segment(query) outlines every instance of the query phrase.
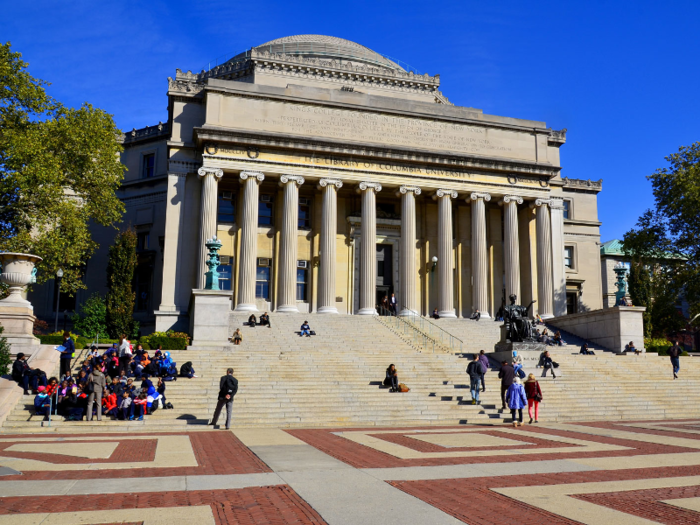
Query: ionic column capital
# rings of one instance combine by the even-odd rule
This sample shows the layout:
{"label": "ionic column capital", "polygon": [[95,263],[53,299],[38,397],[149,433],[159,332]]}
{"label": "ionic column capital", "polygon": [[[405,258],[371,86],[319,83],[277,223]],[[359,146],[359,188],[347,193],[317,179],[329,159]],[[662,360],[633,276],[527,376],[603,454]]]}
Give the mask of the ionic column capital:
{"label": "ionic column capital", "polygon": [[502,197],[502,198],[498,203],[499,205],[508,204],[512,202],[514,202],[519,205],[524,203],[523,202],[523,198],[519,196],[511,195],[507,195]]}
{"label": "ionic column capital", "polygon": [[320,179],[318,186],[319,188],[320,189],[330,185],[335,187],[336,189],[340,189],[343,185],[343,184],[342,180],[338,179],[328,178],[327,178]]}
{"label": "ionic column capital", "polygon": [[564,199],[556,197],[552,197],[548,200],[550,200],[550,205],[549,203],[550,209],[564,210],[564,206],[563,201]]}
{"label": "ionic column capital", "polygon": [[198,170],[198,177],[203,180],[206,176],[211,175],[214,177],[217,182],[223,177],[223,170],[218,168],[204,167],[200,167]]}
{"label": "ionic column capital", "polygon": [[282,175],[280,178],[280,186],[282,186],[287,183],[290,182],[296,183],[300,187],[305,181],[304,177],[295,175]]}
{"label": "ionic column capital", "polygon": [[552,204],[552,199],[545,199],[539,198],[530,204],[531,209],[532,208],[543,206],[551,206]]}
{"label": "ionic column capital", "polygon": [[448,189],[438,189],[433,196],[433,200],[434,199],[445,197],[456,199],[458,195],[457,191],[456,190]]}
{"label": "ionic column capital", "polygon": [[357,190],[358,193],[369,189],[374,190],[375,193],[379,192],[383,189],[380,183],[376,183],[367,181],[363,181],[359,183]]}
{"label": "ionic column capital", "polygon": [[244,171],[240,173],[240,178],[243,182],[244,181],[251,177],[255,178],[259,182],[263,182],[265,177],[265,175],[261,172],[248,171]]}
{"label": "ionic column capital", "polygon": [[473,192],[467,200],[467,202],[472,201],[476,201],[480,199],[482,199],[488,203],[491,199],[491,195],[488,193]]}
{"label": "ionic column capital", "polygon": [[412,193],[417,196],[418,195],[420,195],[422,191],[420,187],[413,186],[401,185],[397,194],[397,196],[404,195],[402,194]]}

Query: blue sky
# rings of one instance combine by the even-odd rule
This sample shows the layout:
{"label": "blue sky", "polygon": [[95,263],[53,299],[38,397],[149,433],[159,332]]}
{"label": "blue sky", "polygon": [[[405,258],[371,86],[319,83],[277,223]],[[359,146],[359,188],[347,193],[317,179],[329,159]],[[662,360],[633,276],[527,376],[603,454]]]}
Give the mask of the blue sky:
{"label": "blue sky", "polygon": [[233,54],[275,38],[295,34],[327,34],[356,41],[376,51],[407,62],[420,71],[441,75],[442,91],[454,104],[482,109],[486,113],[544,121],[554,129],[568,128],[567,143],[561,149],[563,177],[604,180],[599,205],[603,241],[622,236],[653,201],[646,175],[665,165],[664,157],[700,139],[700,106],[698,102],[700,39],[697,35],[700,2],[683,1],[493,2],[412,2],[317,2],[203,2],[191,1],[107,2],[1,1],[0,39],[11,42],[30,64],[31,73],[52,83],[50,93],[67,104],[78,106],[85,100],[112,113],[118,125],[126,130],[165,121],[167,80],[178,68],[200,70],[219,57]]}

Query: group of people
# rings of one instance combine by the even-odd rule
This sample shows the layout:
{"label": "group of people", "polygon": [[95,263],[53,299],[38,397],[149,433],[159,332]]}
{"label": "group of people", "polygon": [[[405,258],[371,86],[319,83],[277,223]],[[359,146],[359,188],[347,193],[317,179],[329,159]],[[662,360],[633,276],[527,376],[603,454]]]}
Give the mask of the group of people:
{"label": "group of people", "polygon": [[[501,390],[502,410],[510,409],[513,426],[523,425],[523,408],[527,405],[530,419],[529,423],[538,423],[539,413],[539,403],[543,400],[542,390],[534,374],[530,373],[524,383],[518,375],[516,367],[523,364],[517,362],[515,366],[503,360],[498,376],[501,380]],[[549,352],[545,352],[551,364],[551,357],[548,356]]]}
{"label": "group of people", "polygon": [[546,328],[544,328],[541,333],[539,329],[535,330],[536,338],[537,342],[545,344],[549,346],[564,346],[568,343],[562,338],[560,331],[556,331],[552,337]]}
{"label": "group of people", "polygon": [[[270,316],[266,311],[259,317],[259,322],[255,315],[251,314],[247,322],[243,324],[250,327],[263,326],[271,327]],[[311,329],[307,319],[301,324],[299,335],[309,337],[316,334]],[[232,335],[230,339],[234,345],[240,345],[243,340],[243,335],[239,327],[237,328]]]}
{"label": "group of people", "polygon": [[266,326],[271,329],[270,317],[268,312],[264,312],[260,317],[259,322],[254,314],[251,314],[249,318],[248,317],[248,322],[243,324],[251,327],[262,326]]}
{"label": "group of people", "polygon": [[[70,420],[94,419],[101,420],[103,413],[116,419],[128,420],[141,419],[160,406],[164,408],[173,408],[165,399],[166,381],[177,380],[178,373],[176,364],[167,351],[162,351],[159,345],[152,358],[140,344],[135,350],[125,336],[121,336],[120,344],[115,344],[101,355],[96,345],[92,345],[85,360],[81,364],[77,374],[73,375],[71,363],[75,346],[69,333],[65,331],[61,354],[60,377],[52,377],[47,380],[45,374],[28,366],[25,354],[19,353],[13,367],[13,378],[24,390],[26,396],[30,390],[35,394],[34,405],[36,415],[58,414]],[[196,377],[192,362],[187,362],[180,369],[180,377]]]}
{"label": "group of people", "polygon": [[385,294],[380,303],[381,310],[380,313],[384,313],[385,312],[391,315],[397,315],[398,305],[397,299],[394,293],[392,293],[391,296],[386,295]]}

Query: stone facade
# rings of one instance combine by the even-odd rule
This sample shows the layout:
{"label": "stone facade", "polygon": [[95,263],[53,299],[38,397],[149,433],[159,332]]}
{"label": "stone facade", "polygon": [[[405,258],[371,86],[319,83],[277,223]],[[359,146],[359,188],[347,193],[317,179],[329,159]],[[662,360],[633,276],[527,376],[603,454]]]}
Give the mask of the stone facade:
{"label": "stone facade", "polygon": [[[134,225],[147,245],[141,246],[137,317],[154,329],[188,329],[194,290],[203,288],[204,240],[216,235],[222,242],[222,269],[232,309],[357,314],[371,314],[381,295],[396,293],[400,309],[427,314],[437,307],[443,316],[469,317],[476,308],[485,316],[493,316],[501,305],[506,291],[516,293],[524,304],[536,299],[535,311],[546,317],[602,308],[597,196],[602,183],[562,178],[559,151],[566,139],[566,130],[554,131],[541,122],[488,115],[477,109],[453,106],[439,90],[440,77],[416,74],[360,45],[331,37],[303,35],[273,41],[238,55],[225,64],[203,73],[181,72],[169,79],[167,124],[125,133],[123,161],[128,170],[119,196],[128,204],[125,222]],[[87,278],[91,291],[103,291],[108,235],[103,235],[101,250],[89,265]],[[53,295],[45,286],[46,299],[33,302],[44,317]]]}

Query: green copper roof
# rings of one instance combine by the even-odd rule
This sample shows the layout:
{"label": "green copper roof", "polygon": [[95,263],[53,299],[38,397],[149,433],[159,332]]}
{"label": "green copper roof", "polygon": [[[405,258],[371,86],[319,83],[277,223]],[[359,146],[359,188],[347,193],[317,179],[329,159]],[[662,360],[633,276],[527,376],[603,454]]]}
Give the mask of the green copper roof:
{"label": "green copper roof", "polygon": [[601,255],[611,255],[624,256],[623,245],[622,241],[618,239],[613,239],[602,244],[600,249]]}

